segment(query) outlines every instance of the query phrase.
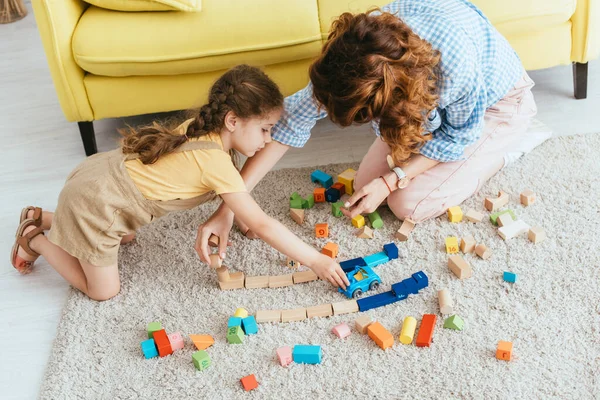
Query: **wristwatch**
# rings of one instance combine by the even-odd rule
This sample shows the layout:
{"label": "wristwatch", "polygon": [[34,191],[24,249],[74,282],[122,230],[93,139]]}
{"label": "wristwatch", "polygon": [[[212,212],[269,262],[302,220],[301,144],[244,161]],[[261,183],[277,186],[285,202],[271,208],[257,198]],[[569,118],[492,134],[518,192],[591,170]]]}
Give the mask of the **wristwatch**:
{"label": "wristwatch", "polygon": [[401,168],[396,166],[391,155],[387,155],[387,162],[390,169],[392,171],[396,174],[398,178],[397,187],[399,189],[403,189],[407,187],[410,182],[410,178],[408,178],[406,174]]}

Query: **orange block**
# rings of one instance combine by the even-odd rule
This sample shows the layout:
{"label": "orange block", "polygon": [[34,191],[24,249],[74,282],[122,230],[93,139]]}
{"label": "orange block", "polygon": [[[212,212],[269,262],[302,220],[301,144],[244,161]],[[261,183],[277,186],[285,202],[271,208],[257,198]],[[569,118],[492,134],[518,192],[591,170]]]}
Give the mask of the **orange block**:
{"label": "orange block", "polygon": [[160,357],[164,357],[173,353],[172,347],[169,340],[165,330],[163,329],[154,332],[153,335]]}
{"label": "orange block", "polygon": [[324,202],[326,201],[325,194],[325,188],[315,188],[313,192],[314,201],[317,203],[320,202]]}
{"label": "orange block", "polygon": [[373,322],[367,327],[367,331],[368,335],[380,348],[385,349],[393,346],[394,340],[392,334],[384,327],[378,322]]}
{"label": "orange block", "polygon": [[257,386],[258,388],[258,383],[255,378],[254,374],[241,378],[241,382],[243,387],[246,391],[254,390]]}
{"label": "orange block", "polygon": [[332,258],[336,258],[338,254],[339,248],[337,244],[332,242],[328,242],[324,247],[321,252],[326,255]]}
{"label": "orange block", "polygon": [[432,314],[424,314],[416,341],[416,346],[421,347],[429,347],[432,341],[433,333],[437,317],[436,315]]}
{"label": "orange block", "polygon": [[329,236],[328,225],[328,223],[321,223],[315,225],[315,233],[317,238],[325,238]]}
{"label": "orange block", "polygon": [[189,335],[190,338],[198,350],[204,350],[211,346],[215,342],[213,337],[209,335]]}
{"label": "orange block", "polygon": [[512,350],[513,346],[512,342],[500,341],[499,342],[497,348],[496,354],[496,358],[500,360],[503,360],[510,361],[512,357]]}
{"label": "orange block", "polygon": [[330,186],[336,189],[340,192],[340,196],[346,193],[346,187],[344,183],[340,182],[337,182]]}

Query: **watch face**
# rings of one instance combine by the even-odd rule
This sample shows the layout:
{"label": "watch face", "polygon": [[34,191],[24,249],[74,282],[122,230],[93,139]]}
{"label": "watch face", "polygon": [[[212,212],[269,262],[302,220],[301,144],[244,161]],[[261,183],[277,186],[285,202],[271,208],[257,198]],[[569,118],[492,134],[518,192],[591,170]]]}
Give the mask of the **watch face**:
{"label": "watch face", "polygon": [[398,181],[398,185],[397,185],[399,189],[402,189],[407,187],[410,182],[410,179],[406,178],[403,178]]}

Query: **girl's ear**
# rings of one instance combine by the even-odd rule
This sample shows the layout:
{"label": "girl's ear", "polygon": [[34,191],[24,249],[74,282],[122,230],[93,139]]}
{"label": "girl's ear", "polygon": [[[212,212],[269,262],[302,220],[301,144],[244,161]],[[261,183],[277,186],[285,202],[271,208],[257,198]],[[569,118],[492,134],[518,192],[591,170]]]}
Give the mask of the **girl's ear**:
{"label": "girl's ear", "polygon": [[234,111],[228,111],[226,115],[224,120],[224,124],[225,128],[232,133],[235,129],[238,123],[238,117],[232,112]]}

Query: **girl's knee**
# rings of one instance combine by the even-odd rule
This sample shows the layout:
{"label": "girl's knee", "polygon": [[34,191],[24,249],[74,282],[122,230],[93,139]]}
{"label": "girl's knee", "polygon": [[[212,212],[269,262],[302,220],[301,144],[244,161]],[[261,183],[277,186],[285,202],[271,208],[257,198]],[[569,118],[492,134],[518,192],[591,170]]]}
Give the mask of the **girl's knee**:
{"label": "girl's knee", "polygon": [[105,301],[110,299],[114,297],[119,294],[120,290],[120,285],[112,288],[105,288],[98,290],[92,290],[87,293],[89,298],[96,301]]}

